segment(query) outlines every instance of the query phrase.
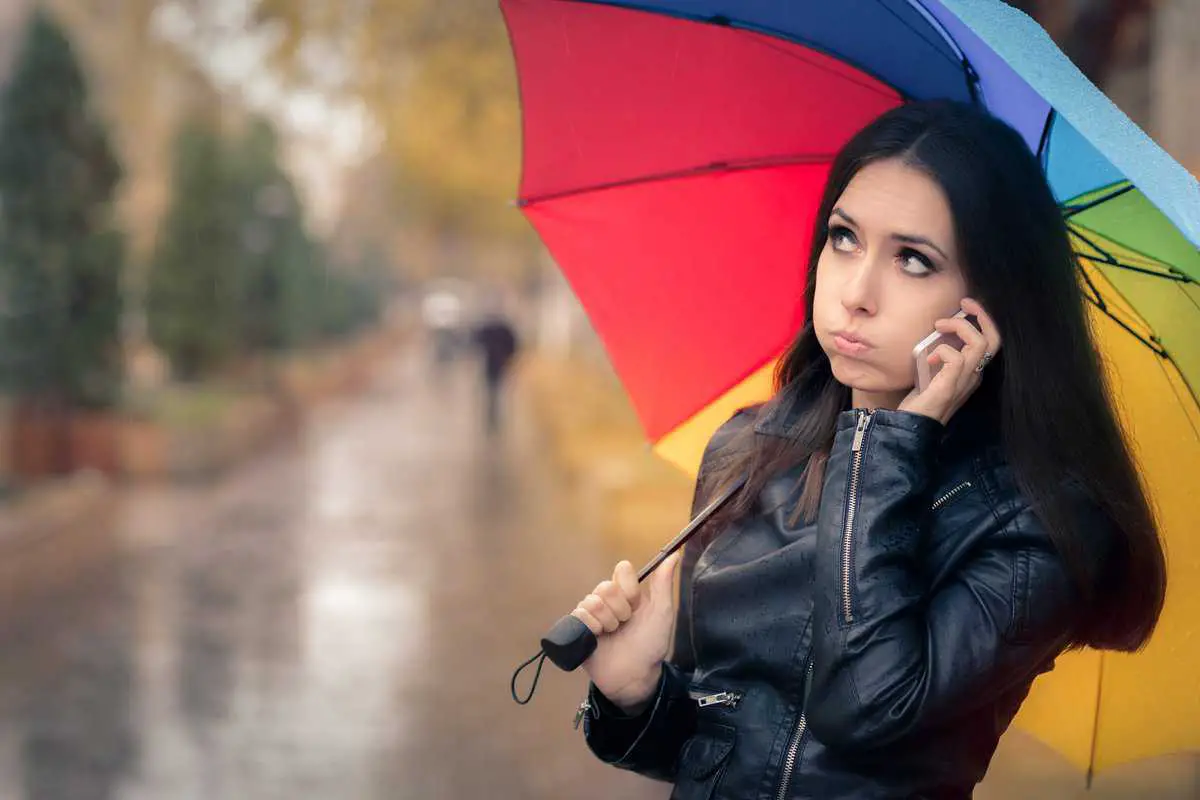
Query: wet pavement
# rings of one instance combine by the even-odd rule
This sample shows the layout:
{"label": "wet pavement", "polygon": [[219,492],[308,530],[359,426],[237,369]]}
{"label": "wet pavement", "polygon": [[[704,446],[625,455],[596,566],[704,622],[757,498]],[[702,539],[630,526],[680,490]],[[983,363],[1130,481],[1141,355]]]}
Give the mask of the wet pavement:
{"label": "wet pavement", "polygon": [[511,670],[535,650],[539,633],[609,569],[615,558],[585,524],[571,518],[546,464],[538,462],[531,421],[520,418],[492,448],[480,431],[473,373],[459,369],[432,376],[415,353],[397,359],[367,395],[321,410],[303,441],[268,452],[211,486],[137,488],[127,492],[120,521],[123,555],[65,614],[47,608],[28,621],[29,635],[7,644],[0,670],[0,799],[58,800],[237,798],[663,798],[669,788],[595,762],[570,724],[585,679],[547,670],[533,704],[518,708],[508,695]]}
{"label": "wet pavement", "polygon": [[[491,445],[483,434],[474,373],[462,368],[432,374],[417,353],[398,355],[367,394],[320,410],[302,440],[265,453],[213,485],[138,488],[125,492],[119,524],[122,558],[71,600],[27,614],[24,639],[5,643],[0,658],[0,800],[217,800],[435,798],[651,800],[668,796],[669,787],[602,765],[591,757],[571,723],[585,680],[547,668],[533,704],[518,708],[508,695],[511,670],[535,650],[539,633],[610,569],[617,556],[568,503],[568,495],[538,453],[536,426],[513,407],[512,427]],[[1110,771],[1089,794],[1066,761],[1022,733],[1006,735],[988,778],[975,795],[983,800],[1061,800],[1065,798],[1200,798],[1200,757],[1167,757]]]}

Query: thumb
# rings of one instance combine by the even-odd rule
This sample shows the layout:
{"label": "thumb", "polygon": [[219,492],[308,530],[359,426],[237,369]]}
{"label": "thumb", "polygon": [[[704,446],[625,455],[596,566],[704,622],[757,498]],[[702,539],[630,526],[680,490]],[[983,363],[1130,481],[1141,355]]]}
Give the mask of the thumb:
{"label": "thumb", "polygon": [[656,604],[665,603],[669,608],[674,606],[674,579],[681,556],[678,550],[662,562],[655,570],[650,579],[650,593],[652,602]]}

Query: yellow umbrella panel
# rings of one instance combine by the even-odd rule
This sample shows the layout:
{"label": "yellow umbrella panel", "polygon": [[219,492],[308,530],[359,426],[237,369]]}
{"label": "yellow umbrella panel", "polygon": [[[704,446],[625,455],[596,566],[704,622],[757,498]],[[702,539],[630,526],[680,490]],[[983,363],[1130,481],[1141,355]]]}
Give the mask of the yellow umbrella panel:
{"label": "yellow umbrella panel", "polygon": [[[1148,324],[1126,302],[1130,287],[1145,292],[1155,282],[1178,319],[1193,319],[1191,343],[1200,343],[1197,307],[1188,297],[1194,285],[1172,291],[1155,276],[1122,269],[1114,282],[1107,278],[1115,270],[1088,264],[1083,270],[1106,310],[1093,303],[1093,326],[1106,362],[1114,399],[1156,510],[1167,552],[1169,572],[1167,602],[1155,636],[1143,652],[1132,655],[1083,651],[1060,657],[1054,671],[1038,679],[1015,724],[1048,743],[1089,774],[1125,762],[1181,751],[1200,751],[1200,689],[1195,672],[1200,663],[1200,639],[1195,618],[1200,606],[1200,538],[1196,529],[1200,508],[1195,479],[1200,470],[1200,407],[1174,360],[1138,339],[1154,342]],[[1120,254],[1122,262],[1137,263],[1139,257],[1104,241],[1105,250]],[[1126,293],[1116,291],[1115,282],[1121,282]]]}
{"label": "yellow umbrella panel", "polygon": [[[1168,356],[1145,319],[1132,308],[1130,297],[1144,307],[1144,294],[1158,290],[1157,309],[1174,320],[1174,340],[1184,342],[1185,358],[1200,346],[1200,334],[1194,283],[1163,291],[1160,265],[1096,236],[1088,239],[1124,264],[1147,268],[1145,272],[1097,266],[1092,259],[1082,259],[1081,269],[1092,304],[1093,329],[1104,358],[1116,406],[1143,473],[1168,551],[1169,583],[1166,607],[1154,638],[1143,652],[1133,655],[1080,651],[1061,656],[1054,670],[1038,679],[1014,724],[1052,746],[1088,775],[1121,763],[1180,751],[1200,751],[1200,686],[1194,673],[1200,665],[1200,634],[1196,633],[1196,615],[1200,610],[1200,536],[1196,531],[1200,508],[1194,477],[1200,473],[1200,406],[1172,357]],[[737,409],[769,398],[776,361],[771,361],[654,445],[657,453],[694,476],[708,437]],[[1179,320],[1192,320],[1190,337]]]}

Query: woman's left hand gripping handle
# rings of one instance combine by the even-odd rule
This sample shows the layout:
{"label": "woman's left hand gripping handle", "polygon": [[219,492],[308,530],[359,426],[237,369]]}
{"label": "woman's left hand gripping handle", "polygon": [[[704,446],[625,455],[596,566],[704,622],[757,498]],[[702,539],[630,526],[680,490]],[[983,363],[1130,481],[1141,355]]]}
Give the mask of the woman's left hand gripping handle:
{"label": "woman's left hand gripping handle", "polygon": [[681,555],[676,553],[663,561],[642,585],[638,582],[633,566],[627,560],[617,564],[611,579],[603,581],[577,605],[572,615],[588,627],[598,640],[595,652],[582,664],[592,682],[603,695],[628,713],[637,713],[651,698],[659,683],[663,663],[667,657],[671,644],[676,608],[674,577]]}

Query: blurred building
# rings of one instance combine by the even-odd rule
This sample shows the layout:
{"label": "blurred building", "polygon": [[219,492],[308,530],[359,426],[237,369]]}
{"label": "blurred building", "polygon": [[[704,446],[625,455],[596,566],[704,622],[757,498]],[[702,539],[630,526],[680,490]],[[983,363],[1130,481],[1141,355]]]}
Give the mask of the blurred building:
{"label": "blurred building", "polygon": [[1088,77],[1098,84],[1131,118],[1151,134],[1173,156],[1195,173],[1200,173],[1200,51],[1200,0],[1007,0],[1010,4],[1033,15]]}
{"label": "blurred building", "polygon": [[1158,0],[1153,29],[1154,47],[1149,78],[1153,124],[1151,131],[1163,146],[1194,173],[1200,177],[1200,0]]}

